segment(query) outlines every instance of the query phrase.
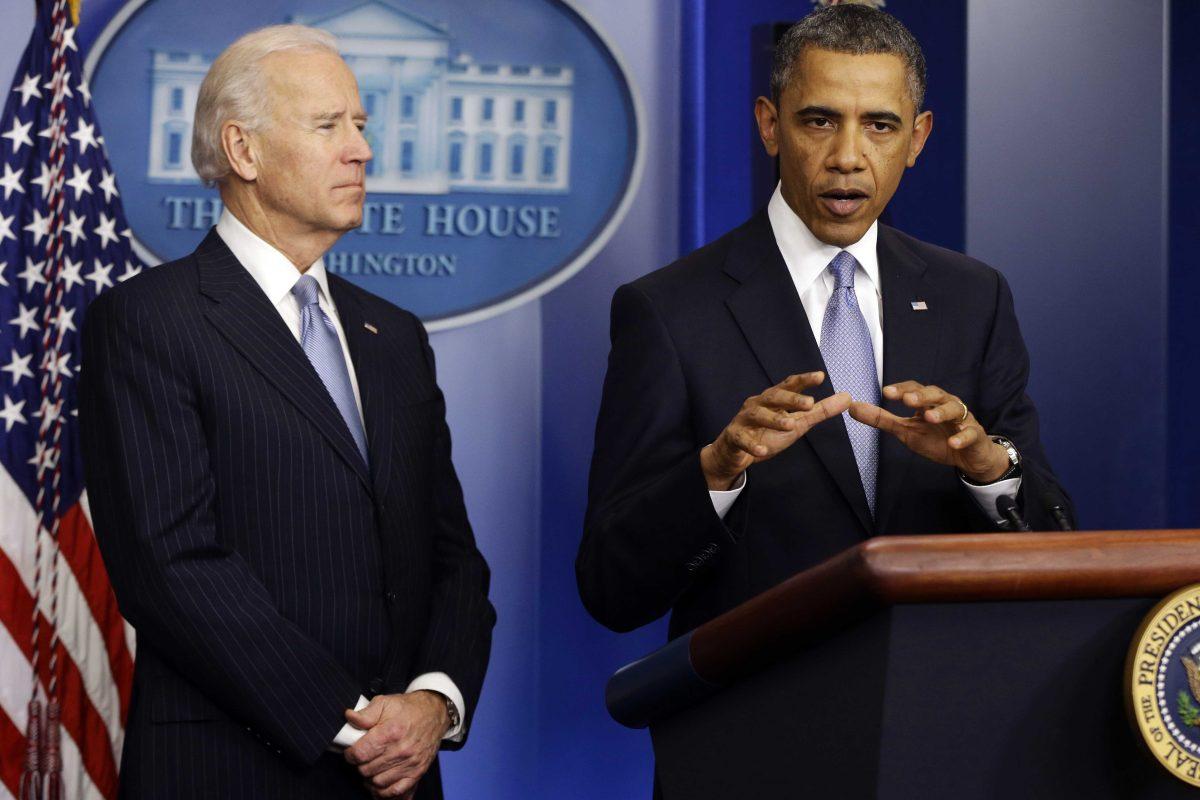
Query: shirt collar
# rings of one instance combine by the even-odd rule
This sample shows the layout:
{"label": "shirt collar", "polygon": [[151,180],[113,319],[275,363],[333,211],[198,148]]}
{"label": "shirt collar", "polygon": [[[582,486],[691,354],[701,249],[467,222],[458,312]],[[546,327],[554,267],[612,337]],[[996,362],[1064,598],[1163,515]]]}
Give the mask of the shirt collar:
{"label": "shirt collar", "polygon": [[781,192],[779,183],[768,205],[768,217],[778,246],[799,293],[803,294],[824,272],[835,256],[843,249],[851,253],[865,272],[875,289],[877,295],[881,295],[877,249],[878,221],[874,221],[860,240],[844,248],[824,243],[815,237],[798,215],[788,205]]}
{"label": "shirt collar", "polygon": [[[253,232],[226,207],[216,226],[216,231],[237,259],[256,281],[273,306],[277,306],[291,291],[301,274],[292,262],[278,250]],[[303,273],[314,277],[326,299],[330,299],[327,274],[321,257]]]}

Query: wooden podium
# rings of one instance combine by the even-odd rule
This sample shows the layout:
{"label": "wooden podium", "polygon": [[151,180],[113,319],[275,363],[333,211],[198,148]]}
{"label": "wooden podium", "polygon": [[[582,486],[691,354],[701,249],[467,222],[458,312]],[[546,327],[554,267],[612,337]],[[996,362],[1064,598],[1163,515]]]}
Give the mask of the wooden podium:
{"label": "wooden podium", "polygon": [[614,719],[632,727],[650,726],[659,783],[664,800],[718,798],[1200,798],[1200,791],[1176,779],[1144,753],[1126,718],[1123,672],[1127,652],[1139,622],[1159,598],[1180,587],[1200,581],[1200,530],[1077,533],[949,535],[875,538],[793,577],[617,672],[608,685],[607,702]]}

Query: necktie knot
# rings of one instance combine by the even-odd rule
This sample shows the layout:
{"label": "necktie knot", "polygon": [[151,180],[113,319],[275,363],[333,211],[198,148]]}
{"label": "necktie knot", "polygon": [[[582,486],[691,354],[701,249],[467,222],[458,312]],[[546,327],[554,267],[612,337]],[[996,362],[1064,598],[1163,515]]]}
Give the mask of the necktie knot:
{"label": "necktie knot", "polygon": [[848,251],[843,250],[832,259],[827,268],[835,278],[835,289],[854,288],[854,277],[858,262]]}
{"label": "necktie knot", "polygon": [[296,297],[301,308],[319,303],[319,287],[318,283],[314,277],[310,275],[302,275],[297,281],[290,292]]}

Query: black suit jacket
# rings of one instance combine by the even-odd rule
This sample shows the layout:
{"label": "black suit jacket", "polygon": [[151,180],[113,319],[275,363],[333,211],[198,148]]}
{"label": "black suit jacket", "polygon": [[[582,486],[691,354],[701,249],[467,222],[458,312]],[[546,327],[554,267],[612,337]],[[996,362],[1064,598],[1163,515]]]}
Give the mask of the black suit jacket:
{"label": "black suit jacket", "polygon": [[[874,535],[995,530],[952,469],[917,457],[890,435],[882,434],[876,518],[871,517],[842,418],[826,421],[778,456],[748,469],[748,484],[723,521],[714,513],[698,454],[732,419],[745,400],[792,374],[825,369],[818,346],[764,211],[724,237],[668,266],[618,289],[612,302],[611,349],[597,429],[584,534],[575,566],[582,599],[594,618],[615,630],[630,630],[672,611],[671,636],[683,633],[794,574]],[[988,432],[1012,439],[1024,458],[1020,503],[1033,528],[1053,528],[1040,499],[1047,486],[1060,491],[1041,447],[1035,408],[1025,392],[1029,365],[1007,285],[998,272],[968,257],[921,242],[882,225],[877,239],[884,311],[884,384],[910,379],[940,386],[962,398]],[[819,399],[833,394],[828,380],[811,393]],[[896,402],[884,406],[903,417],[912,413]],[[913,310],[915,300],[925,301],[928,311]]]}
{"label": "black suit jacket", "polygon": [[[122,612],[139,633],[134,689],[122,761],[123,797],[360,797],[365,793],[354,771],[327,748],[359,695],[402,691],[417,673],[445,671],[463,692],[468,713],[475,710],[488,658],[495,615],[487,596],[490,571],[476,548],[451,460],[444,404],[424,330],[417,318],[331,274],[328,283],[348,340],[362,401],[371,465],[364,463],[338,410],[291,332],[250,275],[213,230],[192,255],[149,271],[103,294],[90,306],[84,332],[80,412],[85,469],[95,530]],[[422,783],[421,797],[441,797],[436,766]]]}

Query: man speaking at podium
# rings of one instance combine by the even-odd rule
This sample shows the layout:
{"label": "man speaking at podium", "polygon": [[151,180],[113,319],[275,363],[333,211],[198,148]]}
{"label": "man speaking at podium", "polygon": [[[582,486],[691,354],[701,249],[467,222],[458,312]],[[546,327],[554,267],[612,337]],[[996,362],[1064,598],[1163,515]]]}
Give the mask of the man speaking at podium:
{"label": "man speaking at podium", "polygon": [[853,4],[817,9],[787,32],[776,48],[769,98],[759,97],[754,110],[763,146],[779,160],[780,182],[766,209],[715,242],[616,291],[612,305],[611,350],[596,434],[585,528],[576,563],[579,591],[592,616],[613,630],[631,630],[672,611],[670,635],[679,635],[796,573],[874,535],[995,531],[1013,525],[997,506],[1009,503],[1033,528],[1054,528],[1046,502],[1071,509],[1042,451],[1035,408],[1027,395],[1028,359],[1006,282],[998,272],[966,256],[926,244],[877,222],[908,167],[914,164],[933,128],[933,114],[922,107],[926,78],[921,48],[903,24],[884,12]]}
{"label": "man speaking at podium", "polygon": [[151,798],[243,798],[442,797],[435,755],[440,747],[461,747],[486,669],[495,614],[487,596],[489,574],[466,517],[429,344],[419,319],[325,271],[322,254],[361,222],[369,147],[362,133],[366,120],[353,73],[339,56],[331,34],[302,26],[275,26],[244,35],[216,59],[199,91],[191,157],[201,178],[218,186],[226,210],[194,253],[118,286],[91,306],[85,327],[81,427],[95,529],[122,611],[138,631],[137,665],[121,770],[122,796]]}

